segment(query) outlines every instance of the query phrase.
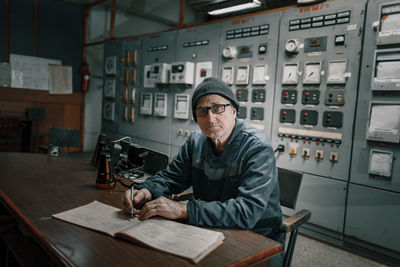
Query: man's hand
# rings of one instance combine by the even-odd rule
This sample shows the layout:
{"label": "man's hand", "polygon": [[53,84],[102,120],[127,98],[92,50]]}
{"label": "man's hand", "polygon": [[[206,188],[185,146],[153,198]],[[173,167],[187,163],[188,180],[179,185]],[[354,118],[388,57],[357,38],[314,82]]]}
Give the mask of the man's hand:
{"label": "man's hand", "polygon": [[[142,189],[138,190],[134,190],[133,206],[135,207],[134,214],[138,214],[140,212],[137,209],[141,208],[145,203],[151,200],[152,196],[152,194],[146,189]],[[122,207],[124,212],[128,214],[130,214],[131,209],[132,207],[131,194],[131,190],[129,189],[124,192],[122,200]]]}
{"label": "man's hand", "polygon": [[145,220],[150,218],[154,216],[160,216],[169,219],[187,219],[188,216],[187,211],[187,207],[186,203],[177,202],[164,197],[160,197],[152,201],[146,203],[139,212],[138,215],[139,220]]}

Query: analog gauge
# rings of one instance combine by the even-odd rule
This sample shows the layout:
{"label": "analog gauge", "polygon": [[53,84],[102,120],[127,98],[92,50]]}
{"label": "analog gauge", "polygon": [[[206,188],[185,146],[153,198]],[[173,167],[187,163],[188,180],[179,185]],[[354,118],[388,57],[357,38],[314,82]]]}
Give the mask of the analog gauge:
{"label": "analog gauge", "polygon": [[267,73],[268,67],[268,65],[255,65],[253,69],[253,76],[252,83],[255,84],[266,84],[266,80],[268,79]]}
{"label": "analog gauge", "polygon": [[343,84],[346,82],[346,78],[347,60],[333,60],[335,61],[330,61],[328,67],[328,74],[327,83],[334,84]]}
{"label": "analog gauge", "polygon": [[231,85],[233,84],[233,74],[234,70],[233,67],[225,67],[224,69],[223,67],[222,74],[222,79],[226,84]]}
{"label": "analog gauge", "polygon": [[114,98],[115,96],[115,80],[106,80],[104,86],[104,95],[107,97]]}
{"label": "analog gauge", "polygon": [[228,46],[224,48],[222,52],[224,58],[229,59],[231,59],[235,57],[237,53],[236,48],[233,46]]}
{"label": "analog gauge", "polygon": [[248,84],[249,74],[249,66],[247,65],[245,66],[239,66],[237,72],[236,80],[236,84]]}
{"label": "analog gauge", "polygon": [[298,51],[299,45],[299,41],[296,39],[290,39],[288,40],[287,40],[285,45],[285,49],[288,54],[296,54],[300,51]]}
{"label": "analog gauge", "polygon": [[315,62],[317,63],[306,63],[305,66],[303,80],[303,84],[320,84],[321,70],[321,63],[319,62]]}
{"label": "analog gauge", "polygon": [[297,84],[298,82],[298,64],[287,64],[285,65],[284,65],[282,77],[282,84]]}

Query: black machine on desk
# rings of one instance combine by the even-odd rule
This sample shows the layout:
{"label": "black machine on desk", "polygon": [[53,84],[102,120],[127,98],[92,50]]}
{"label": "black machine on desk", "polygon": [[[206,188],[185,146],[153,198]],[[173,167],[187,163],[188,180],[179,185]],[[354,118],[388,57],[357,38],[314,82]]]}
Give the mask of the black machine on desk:
{"label": "black machine on desk", "polygon": [[126,187],[130,187],[114,177],[115,174],[128,179],[134,183],[136,179],[143,177],[144,173],[152,175],[166,167],[168,163],[168,156],[164,154],[154,151],[131,142],[129,138],[124,138],[115,141],[109,140],[105,134],[100,134],[97,143],[95,151],[92,158],[92,165],[98,168],[98,175],[96,181],[96,187],[99,189],[109,189],[114,187],[116,182],[119,182]]}

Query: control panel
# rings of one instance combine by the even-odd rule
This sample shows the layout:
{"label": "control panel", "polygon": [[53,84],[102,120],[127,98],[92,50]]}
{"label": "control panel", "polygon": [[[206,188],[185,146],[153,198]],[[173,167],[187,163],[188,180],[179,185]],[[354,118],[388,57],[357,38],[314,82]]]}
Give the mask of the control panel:
{"label": "control panel", "polygon": [[219,62],[218,77],[231,87],[240,106],[238,114],[238,118],[247,122],[264,131],[269,135],[271,131],[275,80],[275,63],[277,59],[277,55],[276,51],[278,46],[277,39],[279,28],[279,23],[281,12],[274,12],[267,15],[251,16],[238,19],[228,20],[221,25]]}
{"label": "control panel", "polygon": [[286,149],[278,154],[277,161],[278,166],[311,174],[325,176],[347,181],[350,165],[350,150],[352,143],[352,134],[357,93],[359,67],[362,44],[362,37],[359,33],[363,27],[364,19],[365,1],[355,7],[343,1],[327,2],[314,5],[284,10],[281,21],[277,66],[277,75],[273,125],[271,137],[273,142],[273,146],[283,145]]}
{"label": "control panel", "polygon": [[[400,1],[377,0],[368,2],[362,62],[361,67],[359,93],[358,95],[353,149],[352,154],[352,163],[350,175],[350,188],[348,200],[349,204],[346,222],[345,233],[367,242],[374,243],[391,250],[400,251],[400,244],[395,236],[399,236],[400,232],[396,227],[396,223],[391,221],[393,214],[397,214],[398,206],[400,199],[400,100],[400,35],[399,27],[400,23]],[[379,222],[363,223],[367,221],[367,214],[371,214],[375,217],[379,217]],[[360,209],[360,203],[368,203],[364,207]],[[376,203],[389,203],[386,205],[376,205]],[[374,233],[375,229],[381,229]]]}
{"label": "control panel", "polygon": [[219,25],[204,25],[196,27],[182,29],[177,31],[176,48],[177,53],[175,62],[176,70],[179,66],[183,67],[185,83],[177,83],[173,86],[174,112],[172,120],[171,141],[171,154],[176,155],[180,147],[185,141],[188,136],[194,131],[199,129],[197,123],[193,120],[191,102],[191,98],[194,90],[206,77],[217,77],[217,69],[218,61],[217,59],[219,47],[218,39],[219,35]]}

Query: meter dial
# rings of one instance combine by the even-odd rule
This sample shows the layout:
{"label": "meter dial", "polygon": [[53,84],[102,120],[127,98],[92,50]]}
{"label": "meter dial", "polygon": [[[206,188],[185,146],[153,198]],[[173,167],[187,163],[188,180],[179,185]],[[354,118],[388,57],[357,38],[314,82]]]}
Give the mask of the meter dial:
{"label": "meter dial", "polygon": [[228,46],[224,48],[222,52],[224,58],[228,59],[232,59],[233,58],[236,56],[237,52],[236,48],[233,46]]}
{"label": "meter dial", "polygon": [[282,84],[297,84],[298,82],[298,64],[287,64],[283,66],[282,80]]}
{"label": "meter dial", "polygon": [[115,80],[106,80],[104,86],[104,95],[107,97],[114,98],[115,96]]}
{"label": "meter dial", "polygon": [[248,65],[246,66],[242,66],[238,67],[237,72],[236,80],[236,84],[248,84],[249,74],[249,67]]}
{"label": "meter dial", "polygon": [[233,67],[225,67],[224,69],[223,67],[222,74],[222,79],[226,84],[231,85],[233,84],[233,75],[234,77],[233,73],[234,71]]}
{"label": "meter dial", "polygon": [[317,63],[306,63],[305,66],[304,73],[303,84],[320,84],[321,70],[321,63],[319,62],[315,62]]}
{"label": "meter dial", "polygon": [[329,62],[328,69],[328,74],[327,83],[332,84],[342,84],[346,83],[346,74],[347,64],[347,60],[343,59],[345,60],[334,60]]}
{"label": "meter dial", "polygon": [[299,41],[296,39],[290,39],[288,40],[287,40],[285,45],[285,49],[288,54],[296,54],[300,51],[298,51],[299,45]]}

